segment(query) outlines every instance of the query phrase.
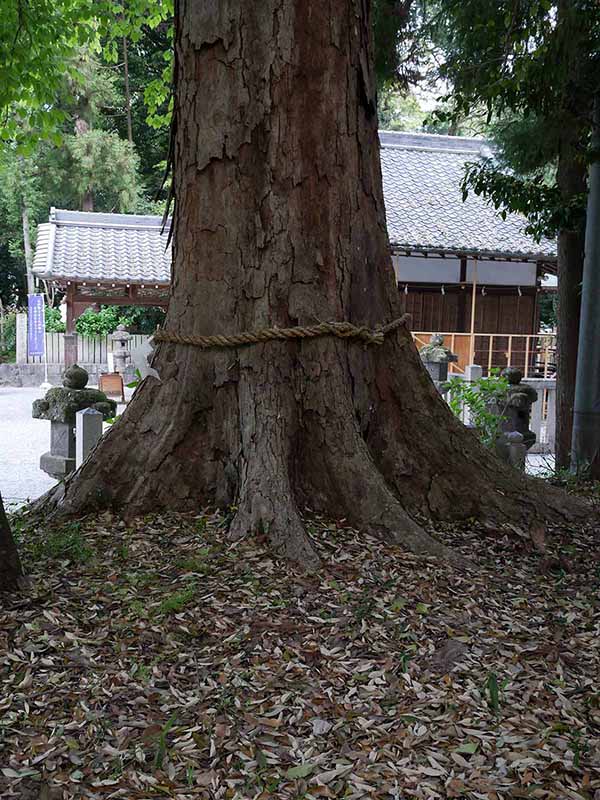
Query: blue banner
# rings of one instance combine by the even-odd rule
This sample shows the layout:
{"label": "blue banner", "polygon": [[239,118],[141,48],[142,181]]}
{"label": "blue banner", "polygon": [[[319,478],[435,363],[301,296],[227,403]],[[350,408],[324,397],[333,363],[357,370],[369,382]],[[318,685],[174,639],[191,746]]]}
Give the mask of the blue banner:
{"label": "blue banner", "polygon": [[28,356],[43,356],[45,353],[45,326],[44,303],[43,295],[39,294],[28,294]]}

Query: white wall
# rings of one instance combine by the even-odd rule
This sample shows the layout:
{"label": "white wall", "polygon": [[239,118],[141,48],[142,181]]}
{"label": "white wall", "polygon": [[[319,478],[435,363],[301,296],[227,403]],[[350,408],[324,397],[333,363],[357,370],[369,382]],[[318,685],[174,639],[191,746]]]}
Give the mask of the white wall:
{"label": "white wall", "polygon": [[[477,283],[482,285],[536,286],[536,263],[478,260],[477,265]],[[467,282],[472,283],[473,267],[473,260],[467,260]]]}
{"label": "white wall", "polygon": [[411,256],[393,256],[394,269],[399,283],[413,282],[432,283],[458,283],[460,279],[460,260],[455,258],[442,258],[432,257],[428,258]]}
{"label": "white wall", "polygon": [[[435,284],[445,284],[460,283],[460,259],[454,258],[447,258],[408,256],[393,256],[393,262],[398,283],[408,283],[415,282]],[[483,285],[536,286],[536,263],[482,260],[477,261],[477,283]],[[467,282],[472,283],[473,265],[474,261],[470,258],[467,262]]]}

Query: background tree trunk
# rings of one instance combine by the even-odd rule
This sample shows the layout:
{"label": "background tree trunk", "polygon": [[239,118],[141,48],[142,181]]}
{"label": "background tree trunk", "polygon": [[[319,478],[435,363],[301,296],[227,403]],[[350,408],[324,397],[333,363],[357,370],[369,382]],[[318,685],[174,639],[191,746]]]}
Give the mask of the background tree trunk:
{"label": "background tree trunk", "polygon": [[28,294],[35,294],[35,285],[33,271],[33,254],[31,246],[29,217],[28,210],[24,199],[21,212],[24,249],[26,269],[27,287]]}
{"label": "background tree trunk", "polygon": [[[367,3],[362,0],[224,0],[217,5],[179,0],[176,16],[176,46],[174,274],[166,330],[189,335],[208,335],[345,320],[373,328],[399,317],[400,306],[385,226]],[[76,475],[44,501],[71,515],[110,504],[132,514],[155,508],[233,507],[232,537],[258,528],[266,532],[276,551],[313,566],[317,560],[300,515],[306,509],[321,512],[419,552],[445,552],[421,525],[424,519],[479,517],[518,521],[565,511],[568,500],[500,465],[452,415],[423,368],[409,332],[401,328],[378,347],[330,337],[207,351],[182,345],[160,344],[153,363],[162,380],[146,379],[123,416]]]}
{"label": "background tree trunk", "polygon": [[[584,237],[583,231],[573,231],[561,230],[558,237],[558,315],[557,338],[557,382],[556,413],[556,468],[567,469],[570,465],[570,459],[578,349],[581,300],[581,283],[583,275]],[[581,171],[580,165],[576,164],[572,172],[578,175]]]}
{"label": "background tree trunk", "polygon": [[[556,468],[569,469],[570,463],[581,301],[581,286],[583,275],[585,220],[580,220],[572,226],[558,232],[558,305],[557,350],[556,447]],[[575,93],[574,87],[582,85],[581,41],[585,36],[585,22],[581,13],[570,0],[559,0],[557,15],[557,34],[560,38],[561,61],[564,65],[564,78],[561,90],[563,99],[556,115],[561,119],[557,181],[565,209],[571,207],[578,195],[585,195],[587,188],[587,170],[582,148],[582,127],[590,124],[586,117],[591,105],[591,94]]]}
{"label": "background tree trunk", "polygon": [[128,140],[131,145],[133,142],[132,120],[131,99],[129,77],[128,52],[128,42],[127,37],[123,37],[123,50],[124,72],[124,80],[125,102]]}
{"label": "background tree trunk", "polygon": [[13,591],[19,588],[23,577],[23,573],[20,561],[16,547],[5,511],[3,503],[2,497],[0,494],[0,591]]}

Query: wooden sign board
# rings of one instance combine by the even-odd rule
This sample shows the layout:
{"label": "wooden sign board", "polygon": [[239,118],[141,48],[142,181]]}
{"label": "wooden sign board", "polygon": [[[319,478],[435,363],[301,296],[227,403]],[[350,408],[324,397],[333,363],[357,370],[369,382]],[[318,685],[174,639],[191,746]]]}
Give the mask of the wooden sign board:
{"label": "wooden sign board", "polygon": [[122,376],[117,372],[112,373],[104,373],[99,375],[99,390],[105,393],[109,397],[113,397],[120,398],[121,402],[125,403],[124,386]]}

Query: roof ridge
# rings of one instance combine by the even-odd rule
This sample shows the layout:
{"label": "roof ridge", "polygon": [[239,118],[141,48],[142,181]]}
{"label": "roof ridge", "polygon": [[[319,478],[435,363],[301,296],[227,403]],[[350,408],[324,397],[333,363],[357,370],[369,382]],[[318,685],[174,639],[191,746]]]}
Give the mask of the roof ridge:
{"label": "roof ridge", "polygon": [[474,157],[478,157],[482,154],[483,146],[481,150],[467,149],[431,147],[407,144],[401,144],[381,143],[381,149],[400,150],[404,150],[420,152],[427,152],[445,154],[468,154]]}
{"label": "roof ridge", "polygon": [[420,138],[443,139],[450,139],[474,142],[480,142],[489,141],[484,138],[475,136],[472,137],[462,136],[454,134],[442,134],[423,131],[402,131],[396,130],[380,129],[378,133],[383,134],[397,136],[415,136]]}

